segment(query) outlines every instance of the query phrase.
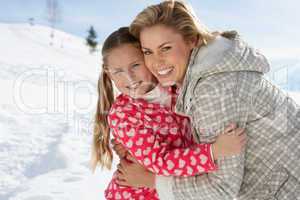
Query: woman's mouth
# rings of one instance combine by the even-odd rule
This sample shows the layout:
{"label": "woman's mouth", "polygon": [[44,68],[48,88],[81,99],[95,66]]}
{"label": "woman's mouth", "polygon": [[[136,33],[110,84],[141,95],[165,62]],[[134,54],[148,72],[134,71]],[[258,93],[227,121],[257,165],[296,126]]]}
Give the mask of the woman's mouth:
{"label": "woman's mouth", "polygon": [[174,67],[170,67],[160,70],[158,70],[157,73],[159,76],[166,76],[170,74],[174,69]]}

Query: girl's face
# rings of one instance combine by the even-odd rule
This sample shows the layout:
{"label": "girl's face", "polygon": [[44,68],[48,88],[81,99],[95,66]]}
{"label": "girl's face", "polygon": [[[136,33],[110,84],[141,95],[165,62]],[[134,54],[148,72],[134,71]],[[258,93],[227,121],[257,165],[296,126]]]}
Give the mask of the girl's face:
{"label": "girl's face", "polygon": [[106,62],[106,69],[109,76],[112,80],[120,92],[129,95],[133,97],[138,97],[145,94],[152,89],[157,82],[155,78],[147,68],[145,65],[143,55],[140,49],[131,44],[125,44],[113,49],[108,53]]}
{"label": "girl's face", "polygon": [[182,84],[186,71],[188,64],[191,51],[195,46],[195,42],[184,40],[181,34],[177,32],[173,29],[164,25],[156,25],[151,27],[147,27],[142,30],[140,34],[140,40],[145,60],[146,65],[155,76],[161,84],[167,86],[177,84]]}

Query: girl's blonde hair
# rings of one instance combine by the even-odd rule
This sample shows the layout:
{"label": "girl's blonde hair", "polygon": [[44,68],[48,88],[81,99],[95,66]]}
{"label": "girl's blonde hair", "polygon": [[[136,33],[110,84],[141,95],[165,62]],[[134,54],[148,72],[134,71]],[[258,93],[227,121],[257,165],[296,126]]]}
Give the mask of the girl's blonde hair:
{"label": "girl's blonde hair", "polygon": [[161,3],[147,7],[143,11],[138,14],[130,26],[130,31],[135,37],[139,38],[141,32],[144,28],[149,27],[156,25],[164,25],[172,28],[181,34],[185,40],[197,40],[197,45],[206,44],[215,38],[216,34],[209,31],[208,28],[203,25],[201,25],[199,21],[196,17],[191,7],[184,3],[180,1],[176,0],[168,0]]}
{"label": "girl's blonde hair", "polygon": [[110,130],[107,119],[107,116],[110,109],[114,100],[113,83],[108,75],[107,64],[106,65],[108,55],[112,50],[125,44],[131,44],[139,48],[140,48],[138,40],[130,34],[128,27],[122,27],[108,36],[103,45],[102,50],[102,57],[103,61],[102,70],[100,77],[98,81],[98,99],[96,112],[95,119],[93,139],[92,150],[92,156],[91,163],[93,171],[95,170],[98,164],[103,168],[111,169],[112,159],[113,159],[112,150],[110,146]]}

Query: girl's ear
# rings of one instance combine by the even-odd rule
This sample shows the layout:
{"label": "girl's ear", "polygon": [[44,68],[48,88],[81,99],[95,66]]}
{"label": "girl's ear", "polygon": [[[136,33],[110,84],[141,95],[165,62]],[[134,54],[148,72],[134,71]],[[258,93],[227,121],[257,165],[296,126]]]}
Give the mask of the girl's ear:
{"label": "girl's ear", "polygon": [[112,80],[111,74],[107,71],[104,73],[106,73],[110,80]]}
{"label": "girl's ear", "polygon": [[103,69],[102,69],[105,74],[107,75],[110,80],[112,80],[111,73],[110,75],[109,71],[107,67],[103,67]]}

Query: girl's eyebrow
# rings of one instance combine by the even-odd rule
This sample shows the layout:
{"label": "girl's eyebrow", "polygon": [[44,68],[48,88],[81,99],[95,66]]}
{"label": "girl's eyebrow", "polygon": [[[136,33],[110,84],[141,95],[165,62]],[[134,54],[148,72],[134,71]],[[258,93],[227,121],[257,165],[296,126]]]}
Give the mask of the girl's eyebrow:
{"label": "girl's eyebrow", "polygon": [[138,59],[134,61],[130,63],[129,64],[130,67],[132,65],[139,61],[141,60],[139,59]]}
{"label": "girl's eyebrow", "polygon": [[[159,45],[158,48],[160,48],[165,45],[173,42],[169,41],[166,41],[168,42],[165,42]],[[150,49],[146,47],[142,47],[142,49],[149,50],[150,50]]]}
{"label": "girl's eyebrow", "polygon": [[[110,68],[113,70],[122,70],[122,67],[113,67],[115,66],[108,67],[107,65],[107,69]],[[139,61],[141,60],[139,59],[136,60],[128,64],[128,66],[130,66],[134,64]]]}
{"label": "girl's eyebrow", "polygon": [[111,70],[109,69],[114,70],[121,70],[123,68],[119,67],[116,67],[112,66],[108,67],[107,65],[107,70]]}

